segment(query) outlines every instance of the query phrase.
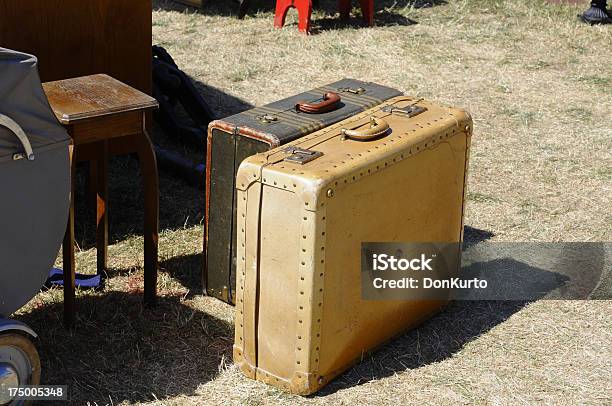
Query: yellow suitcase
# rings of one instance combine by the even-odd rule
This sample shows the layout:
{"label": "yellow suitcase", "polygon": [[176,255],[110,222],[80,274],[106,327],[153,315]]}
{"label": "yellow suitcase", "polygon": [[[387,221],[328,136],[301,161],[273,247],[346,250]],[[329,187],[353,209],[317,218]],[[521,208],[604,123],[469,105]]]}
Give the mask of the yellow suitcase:
{"label": "yellow suitcase", "polygon": [[444,305],[445,301],[367,301],[362,299],[360,275],[361,242],[460,242],[462,238],[464,197],[472,121],[465,111],[400,96],[358,115],[278,148],[247,158],[240,166],[236,181],[238,204],[238,254],[234,360],[247,376],[297,394],[312,394],[377,346],[428,318]]}

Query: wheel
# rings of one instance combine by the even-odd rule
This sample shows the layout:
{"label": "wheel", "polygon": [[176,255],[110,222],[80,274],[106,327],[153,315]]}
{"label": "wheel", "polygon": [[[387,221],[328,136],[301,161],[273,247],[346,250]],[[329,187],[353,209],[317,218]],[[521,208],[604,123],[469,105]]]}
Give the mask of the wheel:
{"label": "wheel", "polygon": [[30,339],[18,333],[0,333],[0,406],[19,406],[28,405],[32,402],[23,400],[17,401],[12,399],[7,392],[2,389],[2,386],[9,387],[28,385],[36,385],[40,384],[40,377],[41,373],[40,360],[37,349]]}

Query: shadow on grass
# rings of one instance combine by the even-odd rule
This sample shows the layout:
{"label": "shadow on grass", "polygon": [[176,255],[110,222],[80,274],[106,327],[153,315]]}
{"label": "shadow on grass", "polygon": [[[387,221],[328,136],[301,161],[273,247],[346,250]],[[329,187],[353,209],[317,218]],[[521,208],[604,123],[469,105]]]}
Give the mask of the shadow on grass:
{"label": "shadow on grass", "polygon": [[[394,11],[396,10],[428,8],[447,4],[447,0],[384,0],[375,2],[375,17],[377,26],[398,25],[411,25],[417,23]],[[154,0],[153,5],[154,9],[180,12],[197,13],[205,15],[212,15],[236,17],[238,12],[238,1],[205,2],[203,7],[196,7],[171,0]],[[313,27],[320,26],[330,29],[361,26],[361,24],[352,21],[335,24],[326,20],[337,20],[338,9],[336,0],[322,0],[313,2],[313,9],[322,11],[327,16],[322,19],[313,19]],[[258,13],[275,13],[275,2],[260,0],[250,0],[246,16],[252,16]],[[352,1],[353,11],[351,15],[355,16],[355,10],[360,15],[359,2]]]}
{"label": "shadow on grass", "polygon": [[[566,275],[528,265],[510,258],[503,258],[493,261],[473,263],[462,270],[463,275],[482,276],[481,270],[486,268],[487,279],[500,286],[498,297],[504,297],[503,292],[510,298],[517,298],[516,292],[521,292],[528,300],[469,300],[452,302],[439,313],[416,328],[399,337],[370,355],[365,356],[361,362],[341,375],[328,386],[313,396],[325,396],[340,390],[449,359],[467,344],[506,320],[529,304],[543,298],[549,293],[563,287],[569,280]],[[472,237],[471,245],[487,239],[493,234],[476,229],[466,228],[465,234]],[[555,265],[556,256],[548,258],[550,265]]]}
{"label": "shadow on grass", "polygon": [[[326,31],[347,29],[364,28],[368,28],[360,17],[352,16],[347,20],[342,20],[336,17],[325,17],[321,19],[313,20],[310,32],[313,35]],[[419,24],[414,20],[397,13],[392,12],[385,10],[375,13],[375,26],[407,26]]]}
{"label": "shadow on grass", "polygon": [[160,270],[167,272],[171,277],[175,279],[184,287],[189,290],[189,298],[194,295],[201,294],[203,290],[201,277],[203,266],[203,254],[191,254],[189,255],[179,256],[170,258],[164,261],[160,262],[159,266]]}
{"label": "shadow on grass", "polygon": [[338,377],[314,396],[324,396],[334,393],[339,390],[359,385],[413,369],[415,369],[450,358],[467,344],[506,320],[529,303],[525,301],[464,301],[452,303],[437,315],[427,321],[419,327],[392,341],[371,355],[366,355],[363,361]]}
{"label": "shadow on grass", "polygon": [[[328,386],[313,396],[326,396],[339,390],[359,385],[410,370],[419,368],[448,359],[461,350],[464,346],[503,322],[532,302],[545,296],[549,292],[563,285],[564,280],[556,274],[508,259],[488,266],[497,266],[501,269],[511,267],[520,269],[520,273],[530,275],[537,274],[543,283],[537,286],[541,290],[532,293],[536,297],[532,300],[522,300],[454,301],[439,313],[418,327],[391,341],[374,353],[364,356],[363,361],[341,375]],[[472,272],[471,266],[462,272]]]}
{"label": "shadow on grass", "polygon": [[[219,1],[202,1],[204,7],[200,7],[172,0],[153,0],[153,9],[179,12],[184,13],[196,13],[206,15],[229,16],[237,16],[239,3],[235,0]],[[251,5],[248,15],[252,10],[256,10],[259,2],[251,0]],[[264,3],[262,0],[262,7]]]}
{"label": "shadow on grass", "polygon": [[480,242],[486,241],[493,237],[494,233],[490,231],[478,229],[467,225],[465,225],[464,228],[463,248],[464,250]]}
{"label": "shadow on grass", "polygon": [[229,94],[220,89],[191,78],[196,88],[201,94],[215,115],[216,118],[223,118],[252,108],[255,106],[244,100]]}
{"label": "shadow on grass", "polygon": [[62,303],[41,307],[19,318],[39,333],[38,346],[42,360],[43,382],[47,384],[69,385],[71,404],[112,404],[150,401],[161,398],[193,394],[197,387],[217,376],[221,363],[231,363],[231,351],[233,340],[233,326],[210,315],[184,305],[179,297],[160,297],[157,306],[151,309],[143,307],[141,294],[131,294],[120,292],[109,292],[100,294],[87,294],[76,299],[77,327],[73,330],[65,330],[62,325]]}

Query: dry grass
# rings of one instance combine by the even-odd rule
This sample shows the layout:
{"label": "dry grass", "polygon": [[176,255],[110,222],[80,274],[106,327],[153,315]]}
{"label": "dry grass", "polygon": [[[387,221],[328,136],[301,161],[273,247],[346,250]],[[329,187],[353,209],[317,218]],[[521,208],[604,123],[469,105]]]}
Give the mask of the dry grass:
{"label": "dry grass", "polygon": [[[314,15],[314,34],[308,37],[298,34],[293,13],[285,30],[272,30],[272,3],[254,2],[263,9],[240,21],[233,18],[231,2],[213,2],[200,13],[169,2],[156,1],[153,16],[154,42],[167,48],[182,68],[195,79],[220,117],[347,76],[391,85],[413,94],[471,110],[475,121],[466,223],[482,234],[501,241],[612,241],[611,181],[612,173],[612,30],[608,27],[588,27],[575,20],[580,7],[543,5],[541,1],[455,0],[429,8],[416,8],[403,1],[377,1],[377,28],[359,28],[356,24],[338,25],[333,16],[334,4],[326,0]],[[610,404],[612,400],[612,330],[610,301],[584,302],[541,301],[532,303],[457,303],[418,329],[398,339],[344,375],[318,395],[306,398],[291,396],[243,377],[231,364],[233,308],[198,294],[203,210],[203,194],[162,172],[161,177],[160,306],[154,309],[141,308],[142,261],[141,211],[136,165],[132,159],[114,159],[111,177],[111,233],[109,282],[103,292],[78,294],[79,327],[70,333],[61,328],[61,291],[42,292],[17,316],[39,331],[45,383],[70,384],[73,403],[121,404],[143,403],[179,405],[222,404],[518,404]],[[95,264],[91,227],[80,226],[78,262],[81,271],[93,271]]]}

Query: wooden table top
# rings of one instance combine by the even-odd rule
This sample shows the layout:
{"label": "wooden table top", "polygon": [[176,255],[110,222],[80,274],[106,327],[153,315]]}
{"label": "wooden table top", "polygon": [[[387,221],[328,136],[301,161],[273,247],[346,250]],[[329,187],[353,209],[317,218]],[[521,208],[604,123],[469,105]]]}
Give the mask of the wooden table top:
{"label": "wooden table top", "polygon": [[73,124],[79,121],[115,114],[138,110],[147,110],[157,108],[158,104],[154,98],[127,85],[105,74],[92,75],[51,82],[43,83],[43,87],[52,108],[59,121],[65,125]]}

